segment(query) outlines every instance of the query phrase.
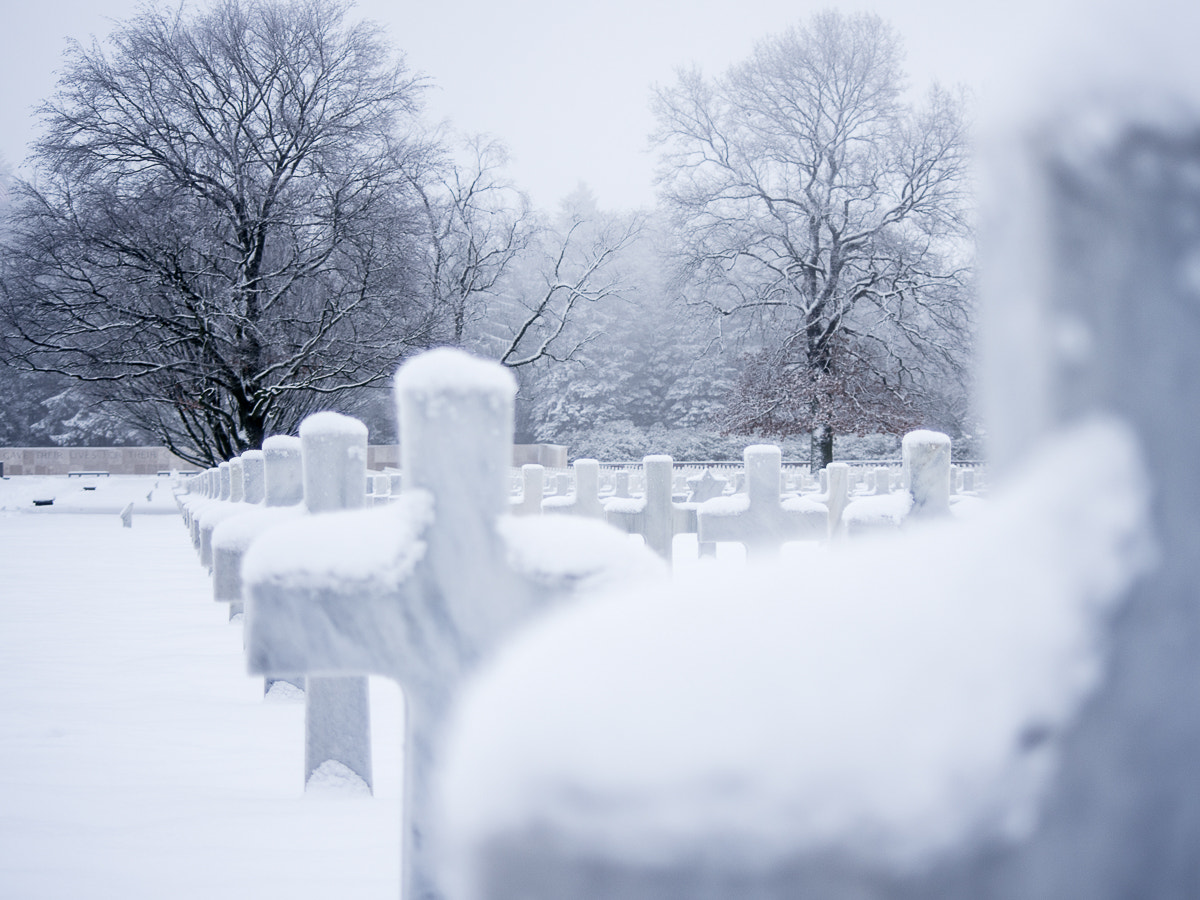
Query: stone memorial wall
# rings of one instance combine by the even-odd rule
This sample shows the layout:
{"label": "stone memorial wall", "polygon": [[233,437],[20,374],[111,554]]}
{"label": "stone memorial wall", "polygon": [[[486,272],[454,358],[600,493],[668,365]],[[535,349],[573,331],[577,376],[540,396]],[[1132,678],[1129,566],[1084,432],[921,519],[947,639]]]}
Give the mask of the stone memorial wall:
{"label": "stone memorial wall", "polygon": [[71,448],[59,447],[39,448],[17,447],[0,447],[0,468],[4,476],[35,475],[68,475],[74,472],[102,472],[125,475],[152,475],[162,471],[195,472],[198,467],[179,458],[163,447],[141,447]]}

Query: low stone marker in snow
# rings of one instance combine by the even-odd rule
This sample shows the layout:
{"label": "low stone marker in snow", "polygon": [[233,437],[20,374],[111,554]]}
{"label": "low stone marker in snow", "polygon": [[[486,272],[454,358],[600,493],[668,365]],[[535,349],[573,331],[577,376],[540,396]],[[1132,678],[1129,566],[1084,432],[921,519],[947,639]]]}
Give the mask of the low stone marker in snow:
{"label": "low stone marker in snow", "polygon": [[[568,900],[810,898],[1050,900],[1194,897],[1200,828],[1200,619],[1197,615],[1200,473],[1193,460],[1200,422],[1200,250],[1200,118],[1162,101],[1097,105],[1090,95],[1031,128],[1003,195],[1011,205],[987,246],[1008,248],[1009,259],[994,260],[985,334],[1003,342],[994,356],[993,466],[1007,484],[980,514],[958,523],[946,515],[871,543],[838,542],[800,568],[780,561],[736,573],[606,595],[517,635],[473,681],[456,710],[441,778],[439,844],[452,900]],[[927,444],[929,473],[942,466],[939,447]],[[942,512],[940,473],[928,510]]]}
{"label": "low stone marker in snow", "polygon": [[424,354],[405,365],[397,376],[405,491],[390,506],[304,517],[271,530],[252,545],[244,561],[248,658],[252,670],[266,674],[339,675],[377,673],[396,678],[405,693],[407,729],[404,845],[405,897],[425,899],[438,896],[426,842],[433,761],[438,757],[443,719],[459,684],[514,627],[538,611],[590,588],[666,574],[659,560],[602,523],[579,517],[510,517],[508,491],[515,381],[503,368],[449,349]]}

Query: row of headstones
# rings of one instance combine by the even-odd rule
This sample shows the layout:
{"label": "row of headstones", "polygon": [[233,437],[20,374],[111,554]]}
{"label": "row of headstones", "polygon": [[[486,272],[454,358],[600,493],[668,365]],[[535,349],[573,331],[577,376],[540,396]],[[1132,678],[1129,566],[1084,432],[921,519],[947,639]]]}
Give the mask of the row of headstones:
{"label": "row of headstones", "polygon": [[[398,477],[378,474],[358,480],[367,490],[354,491],[354,460],[366,458],[367,429],[356,420],[324,412],[307,420],[300,437],[276,436],[266,439],[261,450],[252,450],[186,480],[177,501],[200,561],[211,573],[214,600],[228,604],[231,622],[243,613],[241,563],[254,539],[278,524],[301,515],[356,508],[388,501],[398,486]],[[265,679],[264,692],[303,690],[305,703],[305,786],[319,775],[335,779],[357,778],[370,792],[373,781],[370,742],[368,687],[366,679],[292,676]]]}
{"label": "row of headstones", "polygon": [[[599,463],[586,459],[575,462],[574,492],[541,500],[535,511],[602,519],[628,533],[641,535],[649,548],[669,560],[675,534],[697,533],[702,553],[711,553],[717,541],[743,542],[750,554],[774,553],[787,540],[820,539],[841,528],[849,533],[898,524],[911,508],[919,517],[948,510],[949,440],[929,432],[911,435],[904,440],[906,481],[912,486],[900,513],[856,515],[849,499],[849,466],[837,463],[822,473],[833,489],[816,498],[783,495],[779,449],[769,446],[750,446],[745,453],[746,492],[724,497],[725,480],[708,474],[691,478],[689,500],[677,501],[670,456],[646,457],[642,497],[599,499]],[[366,457],[359,451],[366,445],[366,429],[354,420],[322,413],[301,429],[301,438],[278,436],[268,439],[261,450],[251,451],[189,479],[179,505],[202,564],[212,573],[214,600],[228,604],[231,620],[243,612],[241,562],[253,539],[271,527],[302,513],[355,508],[388,502],[399,494],[400,475],[359,473],[353,463]],[[372,782],[366,681],[361,678],[291,678],[278,679],[306,691],[306,745],[305,784],[330,763],[345,767],[369,788]],[[536,480],[540,467],[526,466],[526,494],[540,498]],[[534,508],[523,500],[512,504],[511,511],[528,515]],[[325,470],[312,461],[317,455],[327,457]],[[365,492],[355,492],[354,484],[366,484]],[[269,691],[277,680],[268,678],[265,687]]]}
{"label": "row of headstones", "polygon": [[[516,514],[538,514],[545,508],[567,505],[563,499],[576,494],[581,464],[585,471],[583,478],[585,495],[591,478],[591,460],[580,459],[569,469],[548,469],[538,464],[526,464],[514,472],[510,489]],[[742,465],[731,464],[674,464],[671,490],[676,501],[698,503],[716,496],[745,492],[746,476]],[[902,464],[850,464],[848,486],[851,495],[886,494],[905,487],[905,472]],[[626,499],[645,491],[645,478],[643,465],[597,463],[599,467],[597,495],[600,500]],[[781,469],[781,494],[825,493],[828,489],[828,472],[823,468],[814,479],[805,467]],[[950,496],[984,494],[985,486],[980,465],[950,465]],[[542,504],[536,502],[540,492]]]}
{"label": "row of headstones", "polygon": [[[617,470],[605,473],[596,459],[577,459],[570,474],[557,473],[553,493],[548,494],[542,465],[524,465],[520,496],[512,500],[512,511],[518,515],[571,514],[603,519],[629,533],[641,535],[658,554],[670,559],[674,534],[700,534],[701,554],[711,554],[716,541],[741,542],[756,552],[786,541],[859,533],[899,525],[911,509],[946,511],[952,495],[976,493],[975,470],[949,464],[949,438],[932,432],[915,432],[905,438],[900,472],[881,467],[867,471],[838,462],[819,472],[819,484],[803,472],[789,473],[782,469],[778,448],[764,445],[746,448],[744,469],[727,479],[706,468],[701,475],[675,469],[669,456],[647,456],[640,471]],[[287,466],[290,451],[294,471],[285,477],[282,469],[274,474],[274,497],[265,496],[265,450],[251,451],[191,478],[189,484],[201,497],[234,503],[292,506],[302,501],[298,439],[277,437],[271,452],[276,466]],[[239,506],[207,506],[203,524],[187,516],[202,563],[213,569],[211,534],[223,517],[241,512]],[[364,504],[377,505],[393,501],[401,492],[402,476],[399,472],[365,473]],[[900,503],[859,502],[860,497],[889,495],[897,481],[905,493]],[[920,467],[933,467],[930,474],[916,479],[915,495],[911,486],[914,454],[921,454]],[[231,617],[241,611],[240,599],[230,598]],[[744,493],[745,504],[709,501],[731,499]],[[771,480],[780,486],[772,500]],[[794,514],[780,516],[775,505]],[[227,598],[233,589],[219,586]]]}
{"label": "row of headstones", "polygon": [[820,493],[813,493],[800,473],[798,486],[782,469],[779,447],[755,444],[744,451],[744,471],[737,474],[729,494],[730,480],[707,471],[690,477],[675,470],[670,456],[646,456],[640,473],[640,495],[630,497],[630,472],[612,472],[607,492],[601,489],[601,463],[590,458],[575,461],[573,484],[566,474],[558,475],[555,494],[546,496],[542,466],[524,465],[521,496],[512,500],[512,511],[518,515],[571,514],[601,519],[629,533],[641,535],[651,550],[671,560],[675,534],[696,534],[702,555],[711,555],[717,542],[741,542],[751,554],[776,552],[784,542],[858,534],[898,526],[913,514],[919,519],[950,512],[950,498],[962,483],[964,491],[975,491],[974,469],[957,470],[951,465],[950,438],[937,432],[917,431],[904,436],[901,491],[895,502],[881,503],[873,498],[891,495],[891,471],[878,467],[863,490],[861,474],[846,463],[833,463],[820,473]]}
{"label": "row of headstones", "polygon": [[[201,561],[212,573],[214,599],[228,604],[232,620],[243,611],[242,560],[256,537],[303,514],[363,508],[392,500],[399,494],[399,476],[364,473],[366,428],[354,420],[326,413],[306,419],[297,438],[279,436],[268,439],[261,450],[249,452],[188,480],[179,504]],[[575,491],[540,501],[538,511],[602,519],[626,532],[642,535],[648,548],[669,560],[675,533],[698,533],[702,548],[724,540],[744,543],[751,554],[773,553],[787,540],[827,537],[849,507],[849,467],[838,463],[823,473],[832,489],[817,498],[782,495],[779,448],[755,445],[745,452],[745,494],[721,496],[726,482],[709,474],[691,480],[690,499],[676,501],[670,457],[647,457],[644,466],[644,487],[642,497],[599,500],[599,464],[586,459],[575,463]],[[355,775],[370,791],[372,780],[367,682],[363,676],[316,676],[290,672],[279,679],[304,690],[306,715],[305,785],[321,772]],[[949,492],[949,439],[926,431],[905,437],[904,457],[909,503],[904,509],[920,517],[947,511]],[[530,484],[530,496],[541,497],[535,484]],[[509,505],[512,512],[529,512],[517,504]],[[269,691],[276,680],[268,676],[266,686]]]}

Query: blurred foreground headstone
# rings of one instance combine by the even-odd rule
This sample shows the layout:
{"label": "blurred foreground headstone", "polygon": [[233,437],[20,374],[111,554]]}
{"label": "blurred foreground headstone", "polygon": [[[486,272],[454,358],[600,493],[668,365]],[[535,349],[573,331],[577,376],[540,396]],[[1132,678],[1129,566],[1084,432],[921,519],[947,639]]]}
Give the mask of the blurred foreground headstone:
{"label": "blurred foreground headstone", "polygon": [[442,845],[455,900],[694,898],[1188,898],[1200,895],[1200,603],[1200,475],[1193,459],[1200,424],[1200,117],[1162,113],[1162,104],[1127,107],[1099,103],[1048,118],[1025,134],[990,235],[993,270],[1008,273],[987,296],[997,346],[990,371],[998,463],[1010,487],[989,512],[969,522],[933,521],[869,544],[841,546],[803,568],[763,567],[735,577],[609,597],[521,635],[464,696],[442,778]]}

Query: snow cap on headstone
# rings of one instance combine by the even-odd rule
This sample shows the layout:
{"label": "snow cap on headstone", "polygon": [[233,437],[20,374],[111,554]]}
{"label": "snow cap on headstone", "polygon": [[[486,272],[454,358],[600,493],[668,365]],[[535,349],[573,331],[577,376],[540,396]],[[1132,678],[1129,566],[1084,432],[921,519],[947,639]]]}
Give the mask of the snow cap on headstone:
{"label": "snow cap on headstone", "polygon": [[516,379],[503,367],[455,349],[439,348],[420,355],[407,362],[397,373],[395,382],[398,393],[403,393],[414,398],[430,398],[481,393],[493,395],[497,402],[510,402],[516,393]]}
{"label": "snow cap on headstone", "polygon": [[507,511],[506,479],[512,463],[513,401],[516,391],[516,380],[504,367],[457,350],[442,348],[425,353],[407,362],[396,375],[396,388],[406,489],[428,490],[438,497],[441,511],[476,509],[472,519],[482,520]]}

